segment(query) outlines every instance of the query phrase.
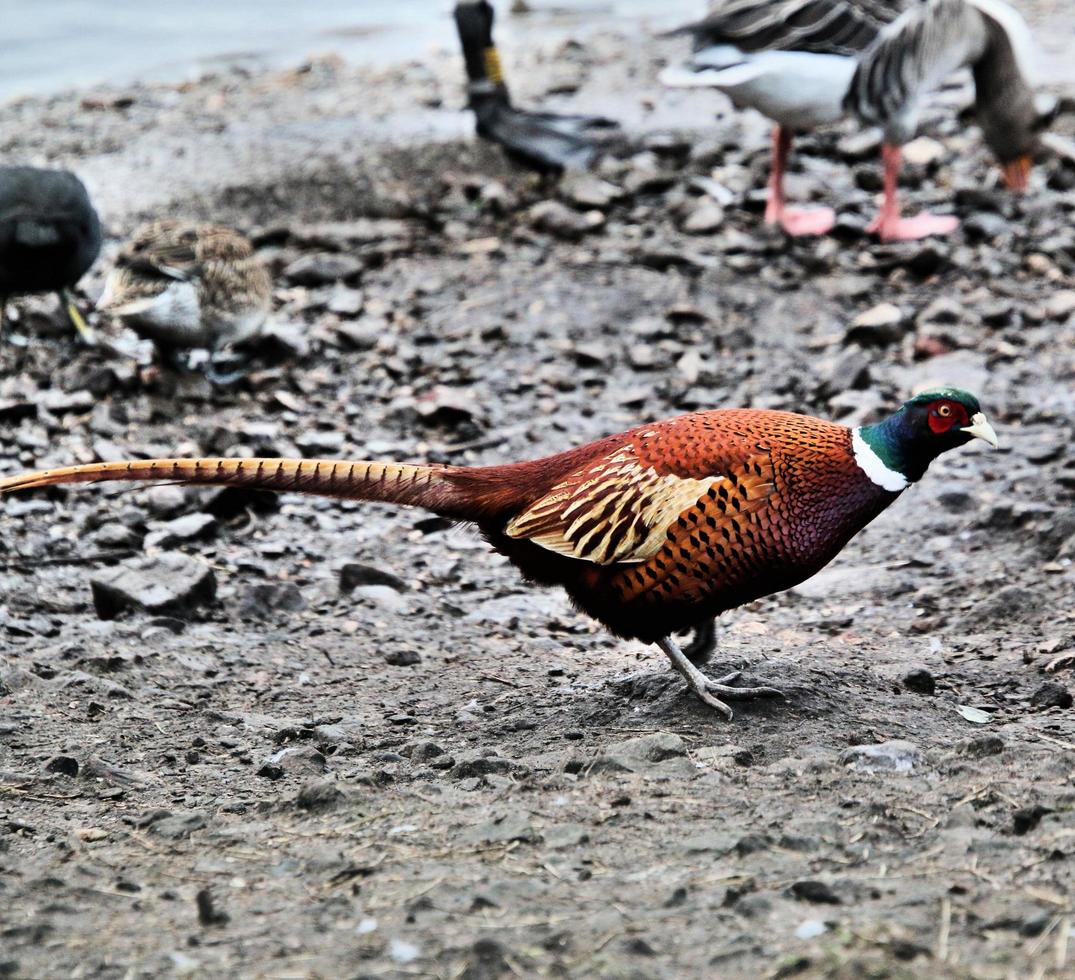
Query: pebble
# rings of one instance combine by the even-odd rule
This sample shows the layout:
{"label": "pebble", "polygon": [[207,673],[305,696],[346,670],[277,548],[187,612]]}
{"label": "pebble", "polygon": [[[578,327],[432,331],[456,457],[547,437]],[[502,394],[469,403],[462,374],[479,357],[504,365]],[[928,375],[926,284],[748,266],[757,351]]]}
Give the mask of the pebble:
{"label": "pebble", "polygon": [[302,746],[290,746],[280,750],[266,758],[258,770],[258,775],[273,780],[281,779],[286,773],[315,775],[323,773],[327,767],[326,757],[315,747],[308,745]]}
{"label": "pebble", "polygon": [[1049,318],[1059,321],[1065,321],[1075,310],[1075,290],[1065,289],[1053,293],[1045,303],[1045,312]]}
{"label": "pebble", "polygon": [[348,593],[361,586],[377,585],[387,587],[399,591],[406,591],[408,587],[404,580],[392,573],[384,569],[363,563],[351,562],[344,565],[339,571],[339,589],[341,593]]}
{"label": "pebble", "polygon": [[315,253],[302,256],[291,263],[283,270],[283,278],[293,285],[314,287],[357,278],[364,268],[364,263],[350,255],[335,253]]}
{"label": "pebble", "polygon": [[852,746],[841,753],[840,762],[856,771],[867,772],[881,772],[885,771],[907,773],[915,769],[921,760],[921,752],[914,743],[903,740],[891,740],[884,743]]}
{"label": "pebble", "polygon": [[917,667],[906,672],[901,679],[902,686],[906,689],[919,694],[934,695],[936,688],[936,680],[930,671],[924,667]]}
{"label": "pebble", "polygon": [[317,813],[326,812],[337,808],[346,799],[345,795],[332,780],[313,780],[302,787],[295,799],[295,804],[298,808]]}
{"label": "pebble", "polygon": [[530,223],[539,230],[567,240],[577,240],[601,227],[606,219],[600,210],[579,212],[558,201],[549,200],[537,203],[530,208],[528,215]]}
{"label": "pebble", "polygon": [[216,517],[206,513],[192,513],[170,521],[151,524],[143,543],[146,550],[175,548],[179,544],[206,538],[212,535],[218,524]]}
{"label": "pebble", "polygon": [[710,234],[718,230],[724,222],[725,214],[724,209],[714,201],[708,198],[701,198],[682,223],[683,231],[689,234]]}
{"label": "pebble", "polygon": [[897,341],[903,336],[907,322],[904,312],[893,303],[883,302],[857,315],[853,320],[845,335],[845,343],[857,343],[867,346],[887,346]]}
{"label": "pebble", "polygon": [[654,776],[676,776],[683,777],[695,775],[697,771],[694,765],[687,757],[686,746],[681,737],[672,733],[657,732],[630,739],[607,747],[593,762],[589,768],[590,773],[611,772],[628,772]]}
{"label": "pebble", "polygon": [[291,613],[300,612],[307,608],[307,602],[298,586],[290,582],[262,582],[248,587],[236,611],[241,618],[252,620],[263,620],[277,617],[282,613]]}
{"label": "pebble", "polygon": [[792,884],[789,889],[792,896],[801,901],[817,904],[840,904],[841,900],[829,885],[823,882],[815,880],[801,880]]}
{"label": "pebble", "polygon": [[1072,693],[1061,683],[1054,681],[1047,681],[1039,686],[1032,696],[1031,701],[1032,706],[1038,709],[1043,710],[1054,707],[1065,709],[1071,708],[1073,703]]}
{"label": "pebble", "polygon": [[209,566],[181,554],[170,552],[155,557],[131,559],[111,568],[97,572],[90,581],[95,609],[100,619],[113,619],[127,611],[139,611],[163,615],[183,616],[214,600],[217,586],[215,573]]}

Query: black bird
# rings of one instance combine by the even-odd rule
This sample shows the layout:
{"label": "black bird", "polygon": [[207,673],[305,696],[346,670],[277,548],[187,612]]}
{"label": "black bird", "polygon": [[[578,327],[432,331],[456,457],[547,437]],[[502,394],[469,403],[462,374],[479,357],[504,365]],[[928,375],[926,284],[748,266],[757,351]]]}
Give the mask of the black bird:
{"label": "black bird", "polygon": [[83,183],[71,172],[23,166],[0,166],[0,324],[2,328],[5,303],[12,296],[56,291],[71,321],[85,342],[94,344],[94,336],[75,304],[71,289],[91,266],[99,253],[101,244],[100,222]]}
{"label": "black bird", "polygon": [[513,107],[504,79],[500,58],[492,36],[494,12],[487,0],[463,0],[457,4],[454,15],[463,50],[468,78],[469,106],[476,116],[478,136],[502,146],[509,157],[540,172],[560,172],[567,168],[587,168],[598,152],[593,139],[593,131],[608,130],[618,125],[615,121],[601,117],[526,111]]}

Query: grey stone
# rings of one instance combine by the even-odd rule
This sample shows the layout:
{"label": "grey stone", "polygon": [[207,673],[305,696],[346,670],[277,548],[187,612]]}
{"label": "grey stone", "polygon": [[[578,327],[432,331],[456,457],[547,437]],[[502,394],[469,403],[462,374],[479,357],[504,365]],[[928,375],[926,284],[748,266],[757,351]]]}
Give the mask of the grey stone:
{"label": "grey stone", "polygon": [[663,732],[657,732],[630,739],[606,748],[589,767],[590,773],[607,772],[620,772],[644,774],[651,776],[688,776],[696,774],[695,767],[686,756],[686,747],[679,735]]}
{"label": "grey stone", "polygon": [[569,240],[576,240],[600,227],[604,222],[604,216],[600,211],[594,210],[581,213],[558,201],[549,201],[536,203],[529,211],[529,220],[534,227],[557,237]]}
{"label": "grey stone", "polygon": [[324,285],[357,277],[363,269],[363,262],[349,255],[336,253],[315,253],[302,256],[287,266],[283,272],[284,278],[293,285],[308,286]]}
{"label": "grey stone", "polygon": [[522,811],[511,811],[487,822],[467,828],[460,835],[461,839],[467,843],[483,845],[504,844],[515,842],[531,843],[537,840],[538,836],[531,824],[529,814]]}
{"label": "grey stone", "polygon": [[216,594],[216,576],[211,568],[186,556],[174,553],[167,553],[153,558],[138,557],[97,573],[91,580],[93,600],[99,619],[113,619],[124,612],[133,610],[163,615],[183,615],[214,599]]}
{"label": "grey stone", "polygon": [[841,754],[840,761],[856,771],[869,772],[887,771],[904,773],[911,772],[921,760],[920,749],[912,742],[901,740],[892,740],[877,744],[852,746]]}
{"label": "grey stone", "polygon": [[208,537],[215,531],[218,521],[212,515],[204,513],[193,513],[169,521],[151,525],[149,532],[145,537],[143,545],[146,550],[158,548],[165,549],[173,548],[179,544]]}

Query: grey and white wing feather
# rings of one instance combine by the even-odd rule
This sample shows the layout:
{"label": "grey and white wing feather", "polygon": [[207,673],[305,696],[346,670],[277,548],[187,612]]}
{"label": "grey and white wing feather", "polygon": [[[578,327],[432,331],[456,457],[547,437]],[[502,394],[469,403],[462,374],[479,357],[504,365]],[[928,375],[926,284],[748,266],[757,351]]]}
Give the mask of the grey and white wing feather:
{"label": "grey and white wing feather", "polygon": [[913,136],[921,101],[949,75],[961,68],[972,64],[980,58],[989,42],[988,33],[978,6],[966,0],[922,0],[885,28],[861,58],[845,99],[845,107],[867,123],[884,126],[888,138],[895,142],[904,142]]}
{"label": "grey and white wing feather", "polygon": [[863,51],[876,39],[884,27],[896,19],[911,0],[718,0],[705,18],[676,32],[692,34],[697,48],[720,44],[731,44],[746,52],[777,50],[852,55]]}

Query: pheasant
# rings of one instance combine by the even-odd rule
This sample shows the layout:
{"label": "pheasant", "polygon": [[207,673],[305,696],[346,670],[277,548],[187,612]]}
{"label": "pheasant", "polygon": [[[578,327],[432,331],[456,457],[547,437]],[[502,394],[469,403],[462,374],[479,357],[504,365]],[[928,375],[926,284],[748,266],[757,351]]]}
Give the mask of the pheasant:
{"label": "pheasant", "polygon": [[[256,255],[252,243],[237,231],[222,226],[169,219],[142,224],[120,251],[96,308],[121,320],[171,354],[179,349],[204,348],[214,355],[225,348],[251,340],[259,335],[269,312],[272,287],[270,276]],[[212,358],[207,372],[212,380],[227,380],[216,374]]]}
{"label": "pheasant", "polygon": [[490,544],[534,583],[563,586],[577,606],[618,636],[657,644],[700,700],[730,718],[731,710],[722,700],[780,695],[774,688],[731,686],[737,675],[711,680],[683,652],[672,635],[696,628],[704,646],[714,618],[725,610],[791,587],[818,572],[859,531],[923,475],[930,462],[941,453],[980,438],[995,447],[998,439],[973,395],[952,387],[920,393],[883,421],[855,428],[789,412],[741,409],[706,411],[648,424],[549,457],[510,465],[469,467],[382,462],[267,459],[163,459],[91,464],[26,474],[0,481],[0,493],[59,484],[108,480],[177,481],[195,485],[227,485],[419,506],[449,518],[476,524]]}
{"label": "pheasant", "polygon": [[100,250],[102,236],[99,218],[81,181],[69,171],[20,166],[2,166],[0,170],[0,329],[3,325],[5,303],[9,296],[55,291],[84,343],[94,344],[94,335],[74,302],[71,289],[93,264]]}

